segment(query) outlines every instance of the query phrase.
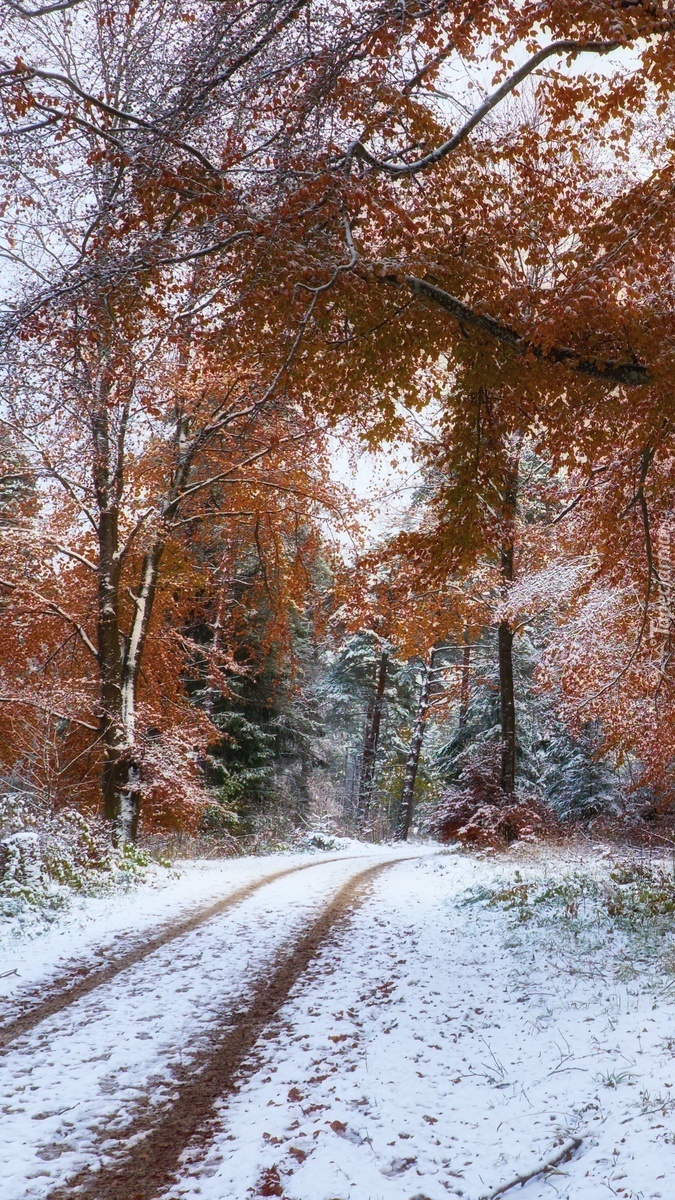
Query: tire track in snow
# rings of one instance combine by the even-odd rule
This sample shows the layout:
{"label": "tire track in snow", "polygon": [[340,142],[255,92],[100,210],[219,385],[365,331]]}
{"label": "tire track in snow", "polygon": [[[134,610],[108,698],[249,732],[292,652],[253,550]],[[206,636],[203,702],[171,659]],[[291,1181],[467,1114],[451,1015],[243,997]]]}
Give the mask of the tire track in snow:
{"label": "tire track in snow", "polygon": [[0,1026],[0,1052],[22,1035],[31,1031],[44,1020],[58,1013],[97,988],[109,982],[126,969],[135,965],[172,941],[192,932],[197,928],[241,903],[260,889],[286,876],[328,863],[354,860],[362,855],[347,855],[312,861],[276,871],[242,886],[215,903],[199,909],[189,917],[164,925],[152,936],[144,938],[140,945],[137,941],[125,952],[112,958],[101,967],[76,965],[67,969],[60,985],[44,994],[44,985],[16,997],[21,1006],[30,1006]]}
{"label": "tire track in snow", "polygon": [[293,987],[339,922],[347,918],[356,905],[362,903],[367,886],[380,873],[401,860],[378,863],[359,872],[343,885],[305,933],[288,948],[279,952],[264,977],[259,980],[244,1011],[233,1025],[232,1010],[240,1007],[231,1001],[215,1031],[210,1048],[197,1053],[186,1065],[176,1064],[174,1083],[175,1099],[158,1113],[138,1112],[128,1153],[94,1171],[85,1170],[51,1191],[46,1200],[152,1200],[175,1182],[180,1173],[180,1159],[185,1148],[208,1143],[212,1130],[214,1104],[236,1088],[241,1081],[243,1066],[260,1036],[286,1001]]}

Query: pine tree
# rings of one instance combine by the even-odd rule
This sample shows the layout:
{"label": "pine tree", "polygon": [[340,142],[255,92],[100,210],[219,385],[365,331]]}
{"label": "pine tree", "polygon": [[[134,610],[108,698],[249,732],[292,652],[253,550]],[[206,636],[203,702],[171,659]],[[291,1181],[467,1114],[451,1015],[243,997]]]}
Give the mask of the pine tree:
{"label": "pine tree", "polygon": [[[252,636],[246,648],[247,670],[230,673],[226,691],[210,690],[208,696],[211,720],[222,734],[220,740],[210,745],[203,764],[207,782],[214,790],[215,803],[206,811],[204,829],[249,836],[273,809],[280,810],[288,825],[309,823],[310,781],[313,770],[324,762],[320,746],[324,733],[313,691],[313,681],[306,678],[310,633],[305,627],[295,631],[291,647],[282,654],[273,646],[265,652]],[[197,690],[195,694],[196,703],[203,704],[207,701],[206,692]]]}
{"label": "pine tree", "polygon": [[[463,649],[454,651],[458,664],[462,666],[462,692],[458,709],[447,723],[449,733],[441,743],[434,757],[432,768],[445,784],[462,786],[469,773],[474,781],[478,772],[492,786],[501,786],[501,765],[502,734],[496,635],[494,629],[487,629],[471,648],[470,666],[466,673]],[[550,700],[539,694],[535,686],[534,673],[539,653],[537,631],[522,630],[513,645],[516,723],[516,791],[538,786],[548,766],[545,748],[548,743],[552,718]]]}

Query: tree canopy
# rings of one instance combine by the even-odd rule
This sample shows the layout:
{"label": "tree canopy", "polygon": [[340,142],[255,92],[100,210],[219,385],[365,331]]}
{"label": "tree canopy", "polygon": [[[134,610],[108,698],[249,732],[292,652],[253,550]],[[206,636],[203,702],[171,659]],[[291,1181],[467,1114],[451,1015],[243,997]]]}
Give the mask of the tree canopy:
{"label": "tree canopy", "polygon": [[[211,799],[203,755],[224,732],[222,714],[244,675],[299,696],[312,673],[299,668],[298,620],[328,662],[340,638],[375,634],[396,656],[427,664],[435,647],[476,645],[489,627],[498,630],[503,790],[517,791],[518,765],[513,659],[522,630],[535,631],[537,665],[532,684],[552,698],[562,730],[654,790],[657,806],[669,803],[672,754],[673,253],[675,6],[667,0],[522,3],[486,0],[274,0],[66,0],[42,5],[0,0],[0,355],[1,535],[3,761],[48,789],[102,809],[121,839],[135,835],[139,820],[194,823]],[[353,517],[354,503],[331,466],[338,439],[377,450],[405,440],[420,475],[406,524],[349,566],[338,561],[329,533]],[[220,724],[204,694],[223,696]]]}

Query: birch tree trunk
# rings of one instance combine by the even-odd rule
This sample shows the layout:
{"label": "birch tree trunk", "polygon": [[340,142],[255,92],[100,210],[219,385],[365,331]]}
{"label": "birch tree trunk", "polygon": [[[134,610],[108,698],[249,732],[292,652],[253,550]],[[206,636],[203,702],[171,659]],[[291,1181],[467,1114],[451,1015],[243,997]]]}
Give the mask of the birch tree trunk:
{"label": "birch tree trunk", "polygon": [[137,746],[136,714],[138,681],[155,598],[160,567],[166,545],[166,525],[176,514],[185,487],[189,481],[195,445],[189,445],[179,457],[172,484],[162,506],[158,531],[143,557],[137,590],[133,594],[134,610],[128,634],[120,638],[118,622],[118,653],[112,656],[118,673],[114,694],[119,696],[119,717],[115,724],[118,733],[107,755],[108,770],[104,769],[104,795],[105,815],[112,824],[114,841],[123,844],[137,839],[141,802],[141,770]]}
{"label": "birch tree trunk", "polygon": [[360,829],[367,819],[372,799],[374,788],[376,762],[385,690],[387,678],[388,656],[387,651],[382,651],[377,673],[375,693],[367,716],[356,817]]}
{"label": "birch tree trunk", "polygon": [[93,487],[97,505],[96,530],[98,545],[97,576],[97,656],[99,671],[99,719],[100,741],[103,752],[102,785],[104,816],[110,823],[113,840],[118,844],[132,838],[138,822],[137,783],[130,756],[130,744],[124,724],[122,682],[123,650],[120,626],[120,586],[119,515],[123,484],[124,414],[115,437],[111,428],[111,384],[107,350],[104,344],[100,349],[98,377],[95,383],[95,398],[91,413]]}
{"label": "birch tree trunk", "polygon": [[124,645],[120,665],[120,705],[121,753],[115,758],[109,786],[108,819],[112,821],[114,838],[121,844],[137,841],[142,796],[141,785],[141,767],[137,747],[136,710],[138,678],[155,594],[159,566],[164,549],[164,538],[156,538],[143,560],[138,591],[134,596],[134,612],[129,633]]}
{"label": "birch tree trunk", "polygon": [[97,505],[98,575],[97,651],[100,705],[99,729],[103,756],[102,779],[103,810],[116,846],[137,840],[142,797],[141,761],[138,746],[136,723],[138,681],[152,613],[160,564],[165,550],[167,521],[174,517],[190,475],[195,446],[188,443],[185,422],[178,418],[176,437],[177,458],[171,483],[160,510],[157,531],[142,559],[136,590],[131,592],[135,608],[127,631],[121,628],[121,573],[126,549],[120,544],[119,519],[125,484],[125,439],[130,403],[124,405],[114,433],[110,425],[110,384],[104,347],[102,351],[96,402],[92,409],[93,479]]}
{"label": "birch tree trunk", "polygon": [[424,668],[415,725],[409,751],[395,834],[395,841],[407,841],[414,811],[414,790],[429,709],[432,676],[435,653],[433,650]]}

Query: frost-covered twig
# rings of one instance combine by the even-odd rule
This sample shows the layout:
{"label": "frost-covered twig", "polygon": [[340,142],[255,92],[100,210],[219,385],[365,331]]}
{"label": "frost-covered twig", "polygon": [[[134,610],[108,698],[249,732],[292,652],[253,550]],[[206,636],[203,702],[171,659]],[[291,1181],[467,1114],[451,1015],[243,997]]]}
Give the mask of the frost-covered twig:
{"label": "frost-covered twig", "polygon": [[539,1175],[547,1173],[569,1159],[574,1152],[581,1146],[583,1138],[575,1137],[565,1144],[559,1151],[556,1156],[527,1173],[522,1174],[516,1177],[509,1182],[501,1185],[492,1191],[483,1195],[479,1200],[494,1200],[517,1186],[523,1186],[532,1179]]}

